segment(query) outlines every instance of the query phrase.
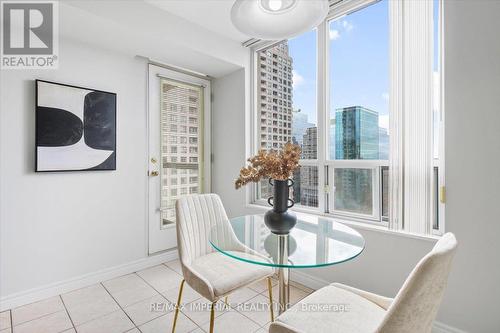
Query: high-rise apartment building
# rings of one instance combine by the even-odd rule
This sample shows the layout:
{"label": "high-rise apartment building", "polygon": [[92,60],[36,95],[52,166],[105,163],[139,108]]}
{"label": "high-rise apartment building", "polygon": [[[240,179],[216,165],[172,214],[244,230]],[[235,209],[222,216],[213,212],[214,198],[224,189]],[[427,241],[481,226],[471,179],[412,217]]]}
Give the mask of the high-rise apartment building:
{"label": "high-rise apartment building", "polygon": [[258,102],[260,106],[260,138],[261,148],[266,149],[280,149],[286,142],[291,142],[292,132],[292,59],[289,55],[287,42],[285,41],[259,53],[258,66]]}
{"label": "high-rise apartment building", "polygon": [[[310,207],[318,207],[318,166],[302,166],[300,169],[300,204]],[[317,159],[317,127],[311,127],[306,129],[304,136],[303,134],[302,154],[301,159]]]}
{"label": "high-rise apartment building", "polygon": [[175,222],[175,202],[181,196],[200,192],[200,182],[199,165],[201,156],[200,141],[202,129],[200,122],[202,109],[201,102],[202,90],[198,87],[190,86],[167,80],[161,80],[161,113],[160,117],[161,125],[161,192],[161,208],[162,224],[167,225]]}
{"label": "high-rise apartment building", "polygon": [[301,153],[301,159],[317,159],[317,127],[310,127],[308,128],[307,128],[304,135],[303,134],[303,139]]}
{"label": "high-rise apartment building", "polygon": [[[292,65],[292,59],[289,55],[288,50],[288,43],[285,41],[274,46],[259,53],[257,82],[260,124],[260,148],[270,150],[270,149],[279,150],[286,142],[292,142],[292,112],[293,108],[292,99],[293,88]],[[261,182],[261,196],[265,197],[271,195],[271,189],[266,180]]]}

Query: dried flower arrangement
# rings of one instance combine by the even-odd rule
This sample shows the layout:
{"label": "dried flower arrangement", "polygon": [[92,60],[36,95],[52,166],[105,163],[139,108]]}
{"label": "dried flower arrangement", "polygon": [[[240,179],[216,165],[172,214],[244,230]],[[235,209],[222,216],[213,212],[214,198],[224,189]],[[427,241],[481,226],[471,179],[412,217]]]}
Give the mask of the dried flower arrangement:
{"label": "dried flower arrangement", "polygon": [[239,176],[235,182],[235,187],[237,189],[251,182],[257,182],[264,178],[272,178],[278,180],[285,180],[292,177],[293,173],[299,166],[299,162],[301,150],[300,146],[290,143],[286,143],[281,151],[272,150],[268,152],[264,150],[259,150],[258,154],[248,159],[249,165],[246,167],[241,168]]}

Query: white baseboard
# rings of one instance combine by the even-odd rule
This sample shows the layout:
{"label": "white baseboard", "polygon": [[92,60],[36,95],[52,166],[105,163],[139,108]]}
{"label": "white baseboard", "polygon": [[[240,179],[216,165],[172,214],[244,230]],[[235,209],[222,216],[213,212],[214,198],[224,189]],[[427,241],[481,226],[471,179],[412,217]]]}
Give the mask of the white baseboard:
{"label": "white baseboard", "polygon": [[332,283],[317,277],[310,274],[305,273],[304,270],[301,270],[297,269],[295,270],[291,270],[290,273],[290,279],[294,282],[296,282],[314,290],[319,289]]}
{"label": "white baseboard", "polygon": [[124,264],[116,266],[55,283],[21,292],[5,296],[0,298],[0,311],[10,309],[27,304],[51,297],[98,283],[117,277],[128,274],[178,258],[178,254],[177,249],[148,257]]}
{"label": "white baseboard", "polygon": [[[302,270],[292,270],[290,274],[290,279],[294,282],[296,282],[305,286],[312,289],[318,289],[330,284],[332,283],[312,275],[306,273]],[[437,333],[468,333],[467,332],[445,324],[437,321],[434,322],[432,333]]]}

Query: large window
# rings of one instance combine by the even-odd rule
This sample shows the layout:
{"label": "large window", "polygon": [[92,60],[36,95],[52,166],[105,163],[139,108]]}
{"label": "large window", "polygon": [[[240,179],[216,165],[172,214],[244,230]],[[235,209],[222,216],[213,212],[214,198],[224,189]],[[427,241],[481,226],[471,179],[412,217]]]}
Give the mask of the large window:
{"label": "large window", "polygon": [[[419,181],[430,184],[426,196],[430,197],[429,226],[420,229],[429,232],[443,229],[439,222],[443,217],[439,194],[444,179],[439,156],[443,149],[440,139],[443,120],[440,91],[440,31],[441,17],[439,0],[424,0],[415,6],[383,0],[350,1],[345,0],[333,7],[326,21],[316,29],[289,40],[268,44],[255,51],[256,102],[258,149],[280,149],[285,142],[297,143],[302,147],[301,168],[294,175],[294,186],[289,195],[298,203],[298,209],[304,208],[326,214],[390,226],[391,204],[403,202],[390,192],[402,187],[404,173],[393,172],[390,166],[411,165],[413,151],[402,153],[402,135],[413,135],[410,139],[415,140],[415,133],[404,134],[403,112],[420,121],[420,126],[424,126],[428,113],[431,142],[429,146],[429,173],[422,172],[424,179]],[[409,68],[412,62],[402,59],[412,46],[407,37],[417,37],[427,44],[429,68]],[[428,108],[406,108],[403,93],[420,92],[422,87],[433,91]],[[410,84],[399,90],[394,86],[406,84],[393,73],[404,72],[396,66],[408,66],[403,69],[412,75],[416,72],[426,70],[430,80],[415,88]],[[255,200],[262,203],[270,194],[270,186],[263,182],[257,186]],[[425,28],[413,29],[411,25],[422,17],[430,19],[419,25],[428,24],[430,33],[422,38]],[[412,231],[403,223],[399,223],[397,228]],[[411,18],[405,23],[400,19],[404,14]],[[409,198],[412,194],[406,190],[403,194]],[[399,133],[392,139],[391,133]],[[406,39],[397,39],[404,35]]]}
{"label": "large window", "polygon": [[[385,179],[380,176],[382,167],[388,165],[389,150],[389,24],[388,1],[382,1],[350,14],[328,22],[328,50],[329,106],[329,128],[330,132],[329,149],[329,159],[335,162],[329,163],[328,170],[334,181],[332,204],[332,211],[341,214],[357,214],[378,221],[382,220],[380,207],[383,195],[381,181]],[[349,160],[339,165],[334,160]],[[359,161],[371,160],[368,164]]]}
{"label": "large window", "polygon": [[[316,31],[312,31],[290,40],[273,45],[258,52],[257,63],[259,117],[260,149],[280,149],[285,142],[291,142],[299,144],[302,148],[302,160],[316,160],[318,148],[317,127],[316,87],[317,77],[316,73],[317,43],[317,36]],[[308,207],[318,207],[318,166],[303,166],[294,174],[294,184],[291,190],[291,195],[297,204]],[[267,181],[261,181],[258,193],[259,198],[265,198],[271,194],[271,188]]]}

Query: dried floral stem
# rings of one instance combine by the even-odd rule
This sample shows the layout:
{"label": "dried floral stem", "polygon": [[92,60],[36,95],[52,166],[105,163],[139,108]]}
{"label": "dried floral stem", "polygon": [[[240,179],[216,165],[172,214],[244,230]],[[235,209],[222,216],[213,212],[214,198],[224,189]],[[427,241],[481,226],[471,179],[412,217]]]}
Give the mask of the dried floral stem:
{"label": "dried floral stem", "polygon": [[301,150],[300,146],[290,143],[286,143],[281,151],[278,152],[274,150],[268,152],[264,150],[259,150],[258,154],[248,159],[249,165],[241,169],[238,177],[235,182],[235,187],[237,189],[251,182],[257,182],[264,178],[271,178],[279,180],[285,180],[292,177],[293,173],[299,166],[299,162]]}

